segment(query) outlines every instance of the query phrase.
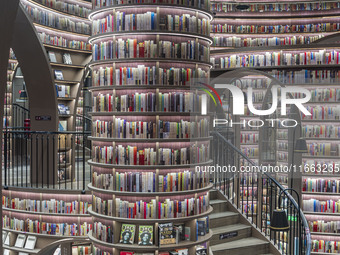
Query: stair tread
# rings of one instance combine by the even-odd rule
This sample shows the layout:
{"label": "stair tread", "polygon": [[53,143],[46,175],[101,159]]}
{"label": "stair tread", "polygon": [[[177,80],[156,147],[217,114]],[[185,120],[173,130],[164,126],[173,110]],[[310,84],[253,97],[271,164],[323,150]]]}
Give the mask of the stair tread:
{"label": "stair tread", "polygon": [[215,245],[211,246],[212,251],[226,250],[230,249],[241,248],[260,245],[269,244],[269,242],[268,241],[264,241],[260,239],[252,237],[248,237],[250,238],[245,238],[233,241]]}
{"label": "stair tread", "polygon": [[226,212],[221,212],[213,213],[209,216],[210,220],[213,219],[224,217],[236,216],[240,215],[237,213],[228,211]]}
{"label": "stair tread", "polygon": [[210,229],[212,230],[214,235],[217,234],[227,233],[228,232],[240,230],[249,229],[251,228],[251,226],[239,223],[239,224],[228,225],[220,227]]}
{"label": "stair tread", "polygon": [[209,204],[212,205],[222,203],[227,203],[227,201],[225,200],[221,200],[217,199],[215,200],[210,200]]}

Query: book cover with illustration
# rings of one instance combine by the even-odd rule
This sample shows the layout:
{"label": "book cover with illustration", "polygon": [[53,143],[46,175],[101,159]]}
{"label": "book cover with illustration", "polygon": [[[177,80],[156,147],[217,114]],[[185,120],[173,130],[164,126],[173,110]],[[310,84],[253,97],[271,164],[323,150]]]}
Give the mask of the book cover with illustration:
{"label": "book cover with illustration", "polygon": [[134,243],[134,239],[136,226],[131,224],[122,224],[120,238],[120,243],[127,244],[132,244]]}
{"label": "book cover with illustration", "polygon": [[174,228],[173,223],[166,223],[162,224],[159,224],[159,239],[160,245],[171,244],[175,244],[176,242],[176,233]]}
{"label": "book cover with illustration", "polygon": [[138,245],[153,245],[153,226],[149,225],[141,225],[139,226],[138,241]]}

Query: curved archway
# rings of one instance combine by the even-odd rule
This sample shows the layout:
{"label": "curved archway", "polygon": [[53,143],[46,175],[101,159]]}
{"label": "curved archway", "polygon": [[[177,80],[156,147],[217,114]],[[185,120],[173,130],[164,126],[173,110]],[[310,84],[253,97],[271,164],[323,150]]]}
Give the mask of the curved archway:
{"label": "curved archway", "polygon": [[[30,101],[29,101],[31,116],[31,130],[36,131],[57,131],[58,121],[56,93],[52,71],[44,48],[38,37],[35,28],[20,4],[18,10],[14,26],[12,47],[20,64],[25,80]],[[36,116],[49,116],[51,120],[45,121],[36,120]]]}

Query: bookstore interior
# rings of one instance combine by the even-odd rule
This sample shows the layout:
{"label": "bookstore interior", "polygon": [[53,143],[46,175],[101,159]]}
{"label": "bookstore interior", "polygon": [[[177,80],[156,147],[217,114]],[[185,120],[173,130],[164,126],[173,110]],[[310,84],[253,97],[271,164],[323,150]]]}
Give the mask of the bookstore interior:
{"label": "bookstore interior", "polygon": [[340,0],[67,0],[1,0],[0,5],[0,33],[0,82],[7,86],[0,86],[2,122],[1,156],[2,230],[1,254],[6,255],[309,255],[340,254]]}

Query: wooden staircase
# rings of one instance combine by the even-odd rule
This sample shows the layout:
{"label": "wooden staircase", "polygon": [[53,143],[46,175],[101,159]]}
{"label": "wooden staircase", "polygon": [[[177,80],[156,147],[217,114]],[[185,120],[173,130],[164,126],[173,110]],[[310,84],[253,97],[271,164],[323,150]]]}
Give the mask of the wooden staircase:
{"label": "wooden staircase", "polygon": [[210,242],[210,252],[214,255],[224,255],[228,254],[235,255],[243,255],[247,254],[252,255],[277,255],[281,254],[270,241],[266,239],[264,235],[257,230],[233,205],[229,203],[219,191],[214,190],[210,192],[210,203],[214,210],[210,217],[210,228],[214,234]]}

